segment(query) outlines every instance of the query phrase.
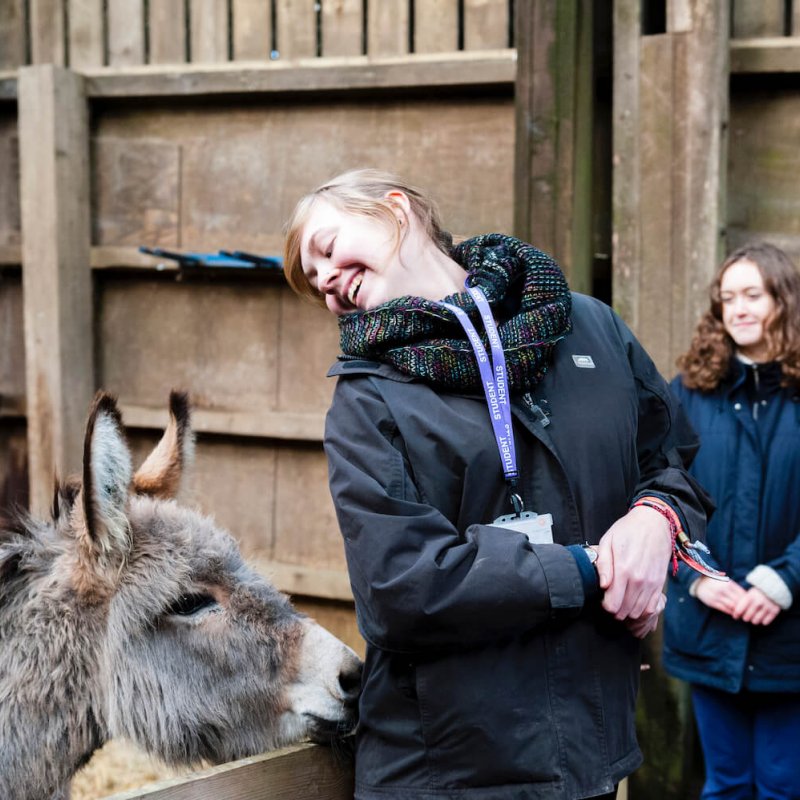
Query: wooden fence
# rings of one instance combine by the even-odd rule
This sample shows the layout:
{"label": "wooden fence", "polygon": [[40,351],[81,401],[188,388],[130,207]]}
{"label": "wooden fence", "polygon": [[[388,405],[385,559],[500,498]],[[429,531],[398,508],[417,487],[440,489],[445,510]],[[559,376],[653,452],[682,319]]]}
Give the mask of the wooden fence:
{"label": "wooden fence", "polygon": [[[197,250],[246,249],[269,254],[280,252],[282,223],[300,194],[340,170],[365,164],[392,169],[433,191],[452,230],[465,235],[494,229],[526,237],[560,258],[574,287],[610,298],[599,277],[613,252],[613,299],[667,374],[689,337],[708,275],[725,243],[762,234],[800,255],[800,128],[800,38],[797,3],[736,1],[720,0],[672,0],[642,17],[639,0],[613,2],[614,74],[611,70],[612,3],[589,0],[528,0],[504,1],[214,2],[158,0],[0,0],[0,193],[0,505],[28,501],[35,512],[48,507],[54,463],[61,474],[76,469],[88,399],[98,386],[118,393],[134,450],[142,454],[155,440],[169,389],[177,384],[191,390],[199,433],[194,501],[237,535],[245,553],[320,621],[360,651],[341,544],[327,490],[321,430],[332,387],[322,376],[337,352],[336,324],[326,313],[297,300],[275,276],[192,275],[136,251],[139,244]],[[656,682],[648,698],[669,696]]]}
{"label": "wooden fence", "polygon": [[505,48],[513,45],[511,0],[0,0],[0,68],[27,64],[50,63],[80,69],[102,66],[127,67],[146,64],[211,63],[364,55],[379,56]]}

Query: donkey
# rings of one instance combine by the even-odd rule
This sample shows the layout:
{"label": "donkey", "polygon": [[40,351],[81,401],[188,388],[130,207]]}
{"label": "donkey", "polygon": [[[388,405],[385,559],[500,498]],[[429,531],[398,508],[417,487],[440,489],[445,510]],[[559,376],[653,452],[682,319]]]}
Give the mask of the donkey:
{"label": "donkey", "polygon": [[354,652],[293,608],[287,598],[245,565],[233,538],[208,518],[174,502],[184,468],[191,460],[193,445],[187,396],[173,392],[170,398],[170,422],[157,446],[134,475],[118,408],[113,397],[99,392],[93,403],[85,434],[82,479],[57,485],[50,522],[19,515],[0,530],[0,799],[35,800],[68,794],[69,779],[108,738],[125,736],[172,765],[232,761],[306,738],[327,742],[354,729],[361,665]]}

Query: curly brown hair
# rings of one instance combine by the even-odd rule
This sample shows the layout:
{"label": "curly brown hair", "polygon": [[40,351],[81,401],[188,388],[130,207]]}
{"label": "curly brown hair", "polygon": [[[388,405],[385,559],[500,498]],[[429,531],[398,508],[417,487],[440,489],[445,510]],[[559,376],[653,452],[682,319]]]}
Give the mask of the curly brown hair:
{"label": "curly brown hair", "polygon": [[731,360],[735,353],[735,344],[723,326],[720,287],[723,273],[737,261],[747,260],[757,267],[764,281],[765,288],[775,301],[775,310],[766,321],[764,334],[771,360],[780,361],[783,375],[782,385],[800,388],[800,274],[786,252],[764,241],[745,245],[732,252],[720,265],[709,288],[710,306],[700,320],[688,351],[677,359],[683,383],[687,388],[708,391],[715,390],[728,372]]}

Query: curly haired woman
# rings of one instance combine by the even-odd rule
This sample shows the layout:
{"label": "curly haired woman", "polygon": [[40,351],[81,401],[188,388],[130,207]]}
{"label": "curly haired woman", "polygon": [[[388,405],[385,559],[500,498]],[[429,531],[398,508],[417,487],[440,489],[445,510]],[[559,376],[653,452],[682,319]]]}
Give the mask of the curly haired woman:
{"label": "curly haired woman", "polygon": [[682,568],[670,583],[666,612],[664,665],[670,673],[692,684],[693,705],[706,764],[705,798],[800,798],[800,771],[795,758],[800,750],[800,607],[794,600],[800,589],[800,275],[786,253],[763,242],[738,249],[721,264],[710,288],[710,308],[701,318],[689,351],[678,360],[681,373],[671,384],[702,441],[691,471],[713,496],[719,507],[708,528],[706,540],[731,582],[714,581]]}

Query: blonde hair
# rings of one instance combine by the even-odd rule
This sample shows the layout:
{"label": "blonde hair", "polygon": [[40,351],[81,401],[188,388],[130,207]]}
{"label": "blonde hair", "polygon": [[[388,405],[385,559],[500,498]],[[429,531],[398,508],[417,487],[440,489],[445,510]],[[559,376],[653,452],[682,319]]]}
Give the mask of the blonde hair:
{"label": "blonde hair", "polygon": [[298,202],[285,227],[284,271],[288,284],[298,295],[321,301],[323,296],[308,281],[303,271],[300,251],[302,234],[312,208],[318,199],[323,198],[342,211],[382,221],[394,227],[398,245],[400,237],[400,226],[395,213],[395,207],[386,196],[394,191],[400,191],[408,197],[411,210],[422,225],[424,230],[443,252],[449,253],[452,243],[451,235],[443,230],[438,209],[432,199],[428,197],[419,189],[410,185],[394,174],[374,169],[358,169],[343,173],[321,185],[305,196]]}

